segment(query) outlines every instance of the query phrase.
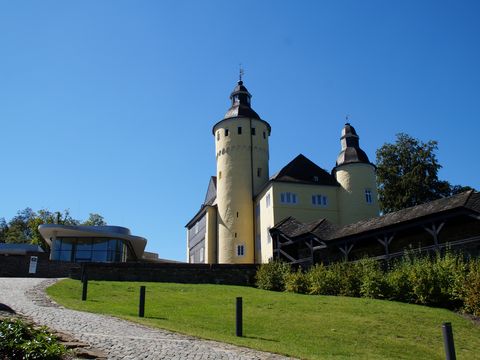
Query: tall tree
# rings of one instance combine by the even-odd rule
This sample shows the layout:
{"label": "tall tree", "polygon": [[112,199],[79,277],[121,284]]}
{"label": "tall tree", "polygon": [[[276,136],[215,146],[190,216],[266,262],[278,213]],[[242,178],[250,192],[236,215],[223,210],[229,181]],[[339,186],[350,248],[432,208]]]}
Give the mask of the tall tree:
{"label": "tall tree", "polygon": [[453,186],[447,181],[438,180],[438,171],[441,167],[435,153],[439,149],[436,141],[431,140],[425,143],[404,133],[399,133],[394,144],[387,143],[377,150],[376,155],[378,190],[382,211],[386,213],[413,206],[471,189],[471,187]]}
{"label": "tall tree", "polygon": [[108,224],[106,222],[102,216],[96,213],[91,213],[90,212],[89,217],[82,225],[91,226],[104,226]]}
{"label": "tall tree", "polygon": [[8,229],[8,226],[4,218],[2,218],[4,217],[0,218],[0,243],[5,243],[6,241],[6,237]]}

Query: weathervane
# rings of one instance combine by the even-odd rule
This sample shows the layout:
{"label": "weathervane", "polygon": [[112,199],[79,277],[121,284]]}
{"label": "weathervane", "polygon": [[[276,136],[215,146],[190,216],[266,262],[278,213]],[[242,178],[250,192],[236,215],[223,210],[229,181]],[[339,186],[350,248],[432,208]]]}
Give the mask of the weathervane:
{"label": "weathervane", "polygon": [[242,65],[240,62],[239,67],[239,81],[242,81],[242,78],[244,74],[244,68],[243,70]]}

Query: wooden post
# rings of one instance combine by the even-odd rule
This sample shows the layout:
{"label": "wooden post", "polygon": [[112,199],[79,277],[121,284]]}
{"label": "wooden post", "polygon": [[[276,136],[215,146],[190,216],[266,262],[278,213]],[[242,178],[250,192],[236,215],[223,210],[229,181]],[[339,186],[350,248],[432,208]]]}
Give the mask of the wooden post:
{"label": "wooden post", "polygon": [[242,301],[242,297],[237,297],[236,300],[236,336],[238,337],[242,337],[243,335],[243,316]]}
{"label": "wooden post", "polygon": [[145,307],[145,294],[146,286],[141,286],[140,289],[140,294],[139,311],[139,317],[144,317]]}
{"label": "wooden post", "polygon": [[82,301],[86,301],[87,299],[87,293],[88,283],[88,279],[85,273],[85,276],[83,278],[82,298]]}
{"label": "wooden post", "polygon": [[442,326],[442,330],[444,342],[444,346],[446,355],[446,360],[456,360],[455,350],[454,345],[453,335],[451,323],[447,322],[444,322]]}

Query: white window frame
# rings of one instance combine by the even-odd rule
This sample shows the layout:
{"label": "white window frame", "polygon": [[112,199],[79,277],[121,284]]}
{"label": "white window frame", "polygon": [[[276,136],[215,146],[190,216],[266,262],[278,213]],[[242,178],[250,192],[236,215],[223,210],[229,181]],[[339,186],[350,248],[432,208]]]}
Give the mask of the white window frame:
{"label": "white window frame", "polygon": [[266,207],[269,208],[271,204],[271,197],[269,192],[266,196]]}

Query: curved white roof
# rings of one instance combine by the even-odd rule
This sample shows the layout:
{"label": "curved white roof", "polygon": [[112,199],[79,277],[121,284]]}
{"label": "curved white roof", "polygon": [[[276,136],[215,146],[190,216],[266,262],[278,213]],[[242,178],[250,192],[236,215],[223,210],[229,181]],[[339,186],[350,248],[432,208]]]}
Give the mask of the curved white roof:
{"label": "curved white roof", "polygon": [[128,228],[116,226],[72,226],[53,224],[43,224],[38,227],[39,232],[51,248],[53,238],[58,237],[85,237],[108,238],[113,238],[125,240],[133,251],[136,258],[141,259],[142,258],[147,241],[145,238],[131,235],[130,231]]}

